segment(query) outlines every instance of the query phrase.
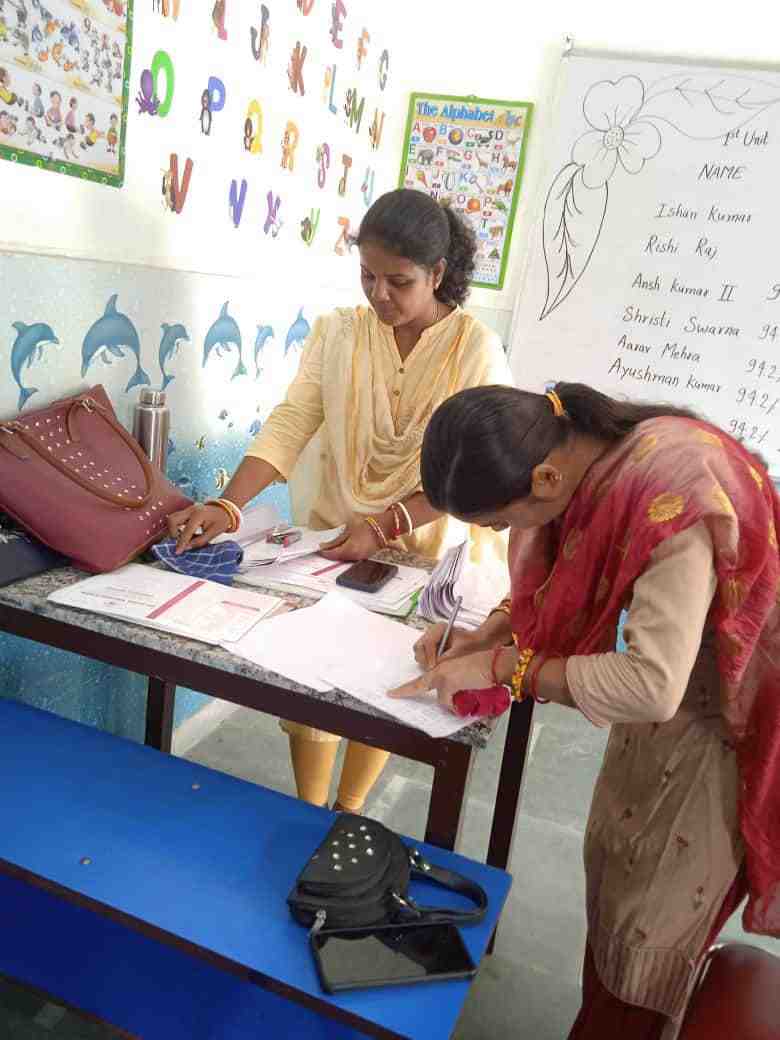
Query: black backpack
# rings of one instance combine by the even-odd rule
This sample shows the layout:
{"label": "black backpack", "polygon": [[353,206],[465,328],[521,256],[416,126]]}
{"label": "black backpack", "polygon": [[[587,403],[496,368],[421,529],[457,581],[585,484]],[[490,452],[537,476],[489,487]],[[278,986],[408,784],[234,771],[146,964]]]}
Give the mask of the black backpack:
{"label": "black backpack", "polygon": [[[488,899],[483,887],[462,875],[427,863],[417,850],[406,846],[397,835],[376,821],[361,816],[344,813],[339,815],[326,837],[302,870],[287,901],[293,916],[298,922],[317,930],[326,926],[330,929],[401,923],[440,923],[467,924],[479,922],[485,915]],[[417,905],[409,894],[409,885],[412,878],[425,880],[466,896],[475,903],[474,910],[443,909]]]}

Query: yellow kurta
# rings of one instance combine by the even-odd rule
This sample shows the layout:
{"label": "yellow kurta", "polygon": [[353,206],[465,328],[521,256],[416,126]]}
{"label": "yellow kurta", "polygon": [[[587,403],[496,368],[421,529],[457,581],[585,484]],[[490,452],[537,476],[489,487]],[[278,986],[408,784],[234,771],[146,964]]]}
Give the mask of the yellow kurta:
{"label": "yellow kurta", "polygon": [[[285,401],[276,407],[246,454],[269,462],[285,480],[301,477],[316,487],[307,523],[316,530],[340,526],[354,514],[378,514],[421,489],[420,450],[426,425],[436,407],[449,396],[470,386],[513,383],[499,336],[459,308],[423,333],[408,358],[401,360],[391,327],[382,324],[370,308],[340,309],[317,319],[303,351],[299,372],[289,387]],[[445,516],[399,540],[399,547],[429,558],[439,558],[446,549],[469,538],[471,561],[494,569],[506,581],[507,538],[490,530],[467,525]],[[287,732],[319,740],[339,739],[321,731],[291,723],[282,724]],[[307,444],[318,434],[314,465],[296,468]]]}
{"label": "yellow kurta", "polygon": [[[499,336],[459,309],[423,333],[407,360],[401,361],[391,327],[381,324],[371,308],[340,309],[317,320],[304,349],[300,367],[284,401],[273,412],[246,454],[267,461],[287,480],[293,475],[298,459],[311,438],[321,429],[318,486],[308,523],[317,530],[339,526],[353,514],[377,514],[421,489],[419,455],[426,424],[437,405],[456,392],[470,386],[513,383]],[[449,547],[471,537],[471,557],[475,562],[506,561],[506,539],[491,531],[467,526],[451,518],[443,518],[401,539],[401,548],[436,559]]]}

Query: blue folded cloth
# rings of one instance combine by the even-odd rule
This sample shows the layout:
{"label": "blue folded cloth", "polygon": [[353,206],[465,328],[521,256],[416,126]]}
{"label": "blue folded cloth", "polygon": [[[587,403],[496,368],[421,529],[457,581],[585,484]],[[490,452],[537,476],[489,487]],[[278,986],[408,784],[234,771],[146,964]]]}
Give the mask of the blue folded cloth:
{"label": "blue folded cloth", "polygon": [[176,539],[168,538],[152,546],[151,551],[164,565],[177,572],[193,577],[231,585],[244,556],[243,550],[237,542],[226,541],[186,551],[180,555],[176,555]]}

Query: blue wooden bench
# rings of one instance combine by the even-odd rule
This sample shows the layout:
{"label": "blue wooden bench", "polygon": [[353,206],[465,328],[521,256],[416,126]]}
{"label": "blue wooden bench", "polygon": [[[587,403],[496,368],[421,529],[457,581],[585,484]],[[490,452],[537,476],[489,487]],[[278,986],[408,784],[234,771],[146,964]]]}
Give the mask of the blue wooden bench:
{"label": "blue wooden bench", "polygon": [[[465,981],[327,995],[319,987],[304,928],[292,921],[285,900],[297,872],[328,829],[332,815],[288,797],[28,707],[0,699],[0,971],[145,1040],[239,1040],[266,1037],[343,1040],[365,1036],[418,1040],[443,1040],[451,1036],[470,985]],[[431,860],[472,875],[489,892],[490,910],[484,922],[462,932],[476,963],[482,958],[511,884],[508,874],[419,842]],[[425,887],[416,893],[429,902],[457,904],[457,897]]]}

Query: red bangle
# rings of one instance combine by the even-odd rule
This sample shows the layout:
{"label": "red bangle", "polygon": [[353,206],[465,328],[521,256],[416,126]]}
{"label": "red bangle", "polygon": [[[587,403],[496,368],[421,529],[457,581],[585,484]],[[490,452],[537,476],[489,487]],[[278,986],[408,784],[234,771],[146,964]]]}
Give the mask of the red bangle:
{"label": "red bangle", "polygon": [[541,670],[550,658],[541,655],[537,660],[536,666],[530,677],[529,688],[529,694],[534,701],[541,704],[549,703],[549,700],[539,697],[537,691],[537,687],[538,677]]}
{"label": "red bangle", "polygon": [[390,539],[394,541],[400,538],[402,532],[400,514],[397,507],[394,503],[390,508],[393,517],[394,527]]}
{"label": "red bangle", "polygon": [[508,647],[499,644],[498,646],[494,648],[491,661],[491,675],[494,685],[497,686],[505,685],[498,677],[496,671],[496,665],[499,653]]}

